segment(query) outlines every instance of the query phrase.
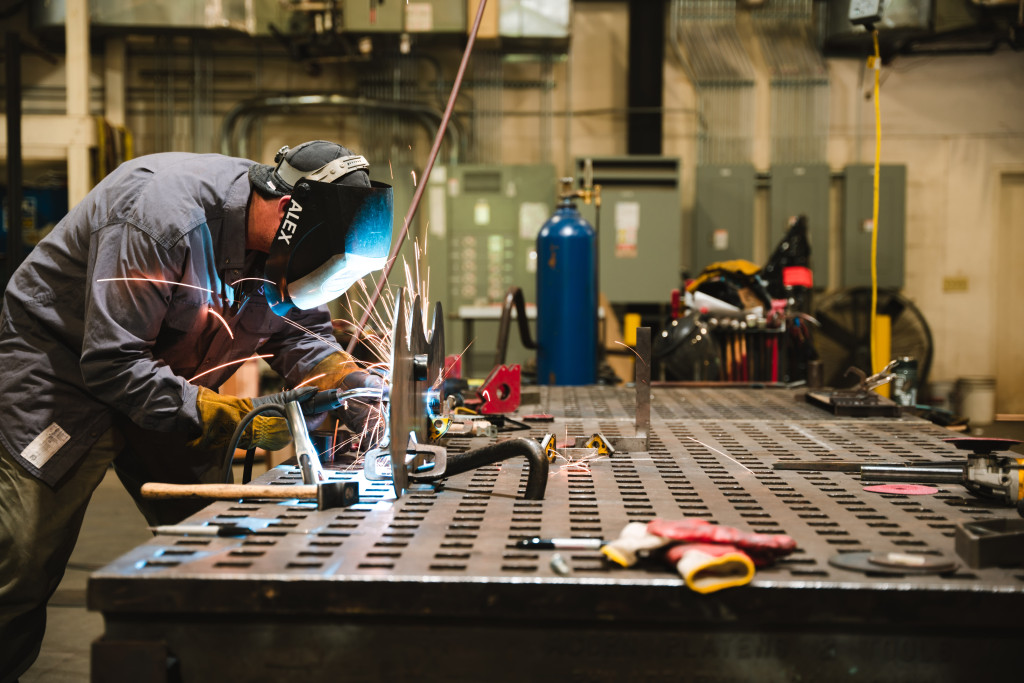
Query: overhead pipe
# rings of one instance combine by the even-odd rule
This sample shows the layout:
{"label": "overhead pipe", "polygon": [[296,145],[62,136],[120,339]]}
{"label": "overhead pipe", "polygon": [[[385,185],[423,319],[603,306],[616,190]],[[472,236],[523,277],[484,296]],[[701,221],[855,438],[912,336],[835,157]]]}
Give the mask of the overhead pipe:
{"label": "overhead pipe", "polygon": [[[259,115],[264,116],[276,110],[285,110],[296,108],[327,106],[375,109],[413,117],[422,122],[429,135],[435,133],[426,119],[436,120],[439,126],[444,120],[444,113],[429,105],[421,103],[371,99],[363,97],[334,94],[307,94],[303,95],[282,95],[250,99],[239,103],[225,116],[221,130],[221,153],[231,156],[246,156],[247,150],[246,139],[252,119]],[[458,163],[463,133],[457,124],[448,132],[449,142],[449,154],[451,163]],[[242,143],[238,145],[236,131],[239,121],[244,121]]]}

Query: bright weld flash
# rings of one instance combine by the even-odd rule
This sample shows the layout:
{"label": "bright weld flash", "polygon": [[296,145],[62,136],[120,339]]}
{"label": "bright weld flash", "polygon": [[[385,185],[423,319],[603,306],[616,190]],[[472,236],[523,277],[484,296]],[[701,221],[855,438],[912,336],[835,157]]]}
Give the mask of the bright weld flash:
{"label": "bright weld flash", "polygon": [[250,357],[224,363],[196,375],[189,380],[191,382],[201,377],[229,366],[241,364],[251,360],[260,359],[270,359],[274,354],[262,354]]}

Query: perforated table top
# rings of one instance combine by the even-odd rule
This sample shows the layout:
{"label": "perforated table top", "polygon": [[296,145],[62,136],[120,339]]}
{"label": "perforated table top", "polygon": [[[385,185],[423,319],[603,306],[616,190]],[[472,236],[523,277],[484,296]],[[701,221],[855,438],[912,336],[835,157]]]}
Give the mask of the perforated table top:
{"label": "perforated table top", "polygon": [[[425,618],[479,617],[484,604],[490,619],[590,620],[721,625],[722,621],[781,626],[852,623],[909,629],[943,624],[960,628],[1014,628],[1024,601],[1024,568],[970,569],[954,551],[954,530],[959,521],[1016,517],[1013,509],[970,495],[960,485],[940,484],[932,495],[902,495],[868,492],[858,473],[774,469],[782,461],[889,463],[961,462],[965,454],[942,440],[957,435],[918,418],[839,418],[806,403],[800,390],[654,388],[652,399],[650,451],[554,461],[543,501],[523,500],[527,462],[519,458],[449,478],[440,486],[416,485],[396,503],[387,482],[365,482],[356,469],[332,469],[331,478],[361,479],[361,503],[346,509],[317,511],[313,503],[217,502],[188,522],[245,525],[257,531],[242,538],[158,536],[91,576],[90,607],[111,617],[146,614],[365,615]],[[673,568],[650,558],[629,569],[610,563],[598,550],[558,550],[570,572],[555,571],[551,551],[517,549],[517,540],[533,537],[616,538],[627,523],[693,517],[764,534],[787,534],[797,541],[798,551],[769,568],[759,569],[751,585],[700,597],[687,590]],[[629,388],[542,388],[540,406],[523,406],[523,413],[549,411],[556,420],[504,436],[554,437],[560,445],[598,432],[608,439],[633,436],[634,394]],[[928,562],[953,561],[941,574],[840,568],[829,561],[844,553],[909,554]],[[282,465],[260,479],[264,484],[299,484],[298,469]],[[448,447],[455,453],[488,443],[493,437],[451,440]]]}

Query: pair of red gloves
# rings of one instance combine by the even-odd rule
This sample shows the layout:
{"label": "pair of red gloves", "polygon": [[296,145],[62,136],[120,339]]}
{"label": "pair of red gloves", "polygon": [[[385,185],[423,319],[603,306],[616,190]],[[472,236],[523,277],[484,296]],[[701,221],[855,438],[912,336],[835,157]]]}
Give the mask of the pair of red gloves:
{"label": "pair of red gloves", "polygon": [[623,566],[631,566],[638,561],[638,554],[667,548],[664,558],[675,567],[689,587],[699,593],[708,593],[732,586],[745,585],[752,580],[757,566],[766,566],[797,549],[795,541],[787,535],[750,533],[728,526],[716,525],[700,519],[686,519],[674,520],[654,519],[647,523],[630,523],[623,530],[619,538],[603,546],[602,551],[608,558]]}

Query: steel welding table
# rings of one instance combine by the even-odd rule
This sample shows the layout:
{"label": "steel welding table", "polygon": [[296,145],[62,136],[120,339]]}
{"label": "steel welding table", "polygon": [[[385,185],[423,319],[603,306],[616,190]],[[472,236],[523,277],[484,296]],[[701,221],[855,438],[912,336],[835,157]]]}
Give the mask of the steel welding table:
{"label": "steel welding table", "polygon": [[[542,680],[585,681],[694,680],[698,681],[973,680],[1018,673],[1015,650],[1024,635],[1024,567],[970,569],[955,555],[953,535],[958,521],[1016,517],[1015,511],[972,497],[960,485],[942,485],[935,495],[890,495],[867,492],[856,473],[774,470],[777,460],[888,462],[960,461],[965,455],[941,440],[954,434],[916,418],[840,418],[807,404],[798,390],[767,388],[655,388],[652,395],[650,452],[608,456],[583,464],[553,466],[544,501],[522,500],[527,463],[511,460],[451,478],[441,488],[418,487],[395,503],[388,484],[362,482],[362,503],[330,512],[295,503],[214,503],[188,522],[249,525],[263,530],[241,538],[158,536],[92,575],[88,592],[89,608],[104,613],[105,632],[93,649],[93,680],[270,681]],[[789,534],[799,543],[799,552],[758,573],[750,585],[701,596],[687,589],[673,569],[652,561],[627,570],[610,563],[597,551],[560,551],[572,571],[564,576],[551,569],[551,551],[518,550],[514,542],[529,536],[615,538],[627,522],[695,517],[752,531]],[[530,430],[529,437],[633,436],[634,394],[629,388],[544,388],[541,407],[557,417]],[[941,574],[863,572],[831,566],[830,557],[862,550],[950,557],[960,565]],[[298,483],[297,469],[282,465],[260,478],[266,484]],[[450,442],[456,452],[488,443],[488,436]]]}

